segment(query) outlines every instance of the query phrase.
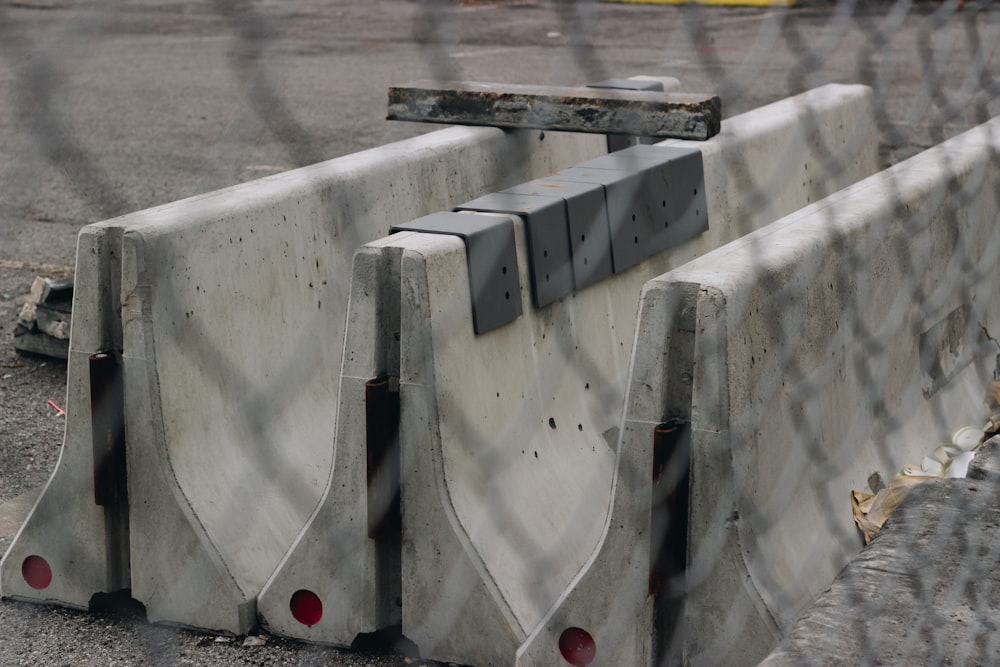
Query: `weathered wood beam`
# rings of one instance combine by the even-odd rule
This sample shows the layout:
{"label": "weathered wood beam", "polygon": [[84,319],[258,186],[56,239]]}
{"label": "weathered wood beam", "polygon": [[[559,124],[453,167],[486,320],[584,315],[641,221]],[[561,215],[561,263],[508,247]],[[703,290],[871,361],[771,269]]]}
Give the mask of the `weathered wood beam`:
{"label": "weathered wood beam", "polygon": [[421,81],[389,88],[388,119],[442,123],[568,131],[607,134],[624,134],[666,138],[705,140],[720,132],[721,102],[720,97],[704,94],[691,94],[575,87],[558,87],[479,83]]}

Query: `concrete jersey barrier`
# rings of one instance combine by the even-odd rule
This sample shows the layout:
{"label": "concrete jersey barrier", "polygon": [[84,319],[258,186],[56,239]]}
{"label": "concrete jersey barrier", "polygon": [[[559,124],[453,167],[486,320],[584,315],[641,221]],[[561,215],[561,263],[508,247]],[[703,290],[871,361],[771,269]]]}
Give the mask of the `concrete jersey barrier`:
{"label": "concrete jersey barrier", "polygon": [[[450,254],[455,240],[403,232],[361,248],[356,255],[348,311],[344,364],[342,372],[335,462],[322,501],[260,594],[258,607],[262,623],[270,632],[326,643],[349,645],[358,633],[403,622],[405,633],[418,641],[426,656],[455,656],[456,651],[439,645],[444,637],[479,637],[481,615],[452,621],[439,617],[437,626],[421,628],[417,619],[432,618],[427,595],[410,599],[399,580],[400,540],[365,533],[379,507],[388,507],[392,493],[373,501],[367,475],[365,382],[378,377],[399,377],[400,287],[400,263],[405,249],[448,248]],[[665,142],[699,149],[716,170],[705,179],[713,219],[706,234],[648,263],[625,278],[631,288],[616,288],[636,295],[644,280],[825,194],[874,172],[877,167],[870,92],[866,87],[830,85],[725,121],[721,136],[710,142]],[[622,385],[636,305],[634,296],[617,301],[606,286],[577,293],[597,315],[594,329],[614,351],[605,363],[614,370],[606,377],[608,389],[595,380],[584,406],[612,397],[587,423],[600,422],[604,433],[619,417],[613,397]],[[423,524],[412,509],[403,543],[435,550],[434,537],[418,535]],[[451,569],[438,560],[425,561],[411,552],[408,568],[429,573],[412,581],[423,581]],[[554,325],[544,313],[588,312],[580,303],[530,315],[546,331]],[[509,664],[524,632],[519,629],[506,634],[499,651]],[[424,483],[407,504],[411,509],[426,501],[422,488],[434,488],[431,481]],[[836,155],[842,168],[829,174],[821,170],[829,154]],[[462,662],[483,663],[483,653],[463,653]],[[399,461],[399,439],[389,444],[387,456]],[[771,189],[769,198],[753,197],[759,186]],[[454,572],[465,577],[470,570],[466,560]],[[418,454],[418,447],[403,449],[407,461]],[[478,599],[483,615],[494,602]],[[431,473],[406,471],[412,481]],[[524,337],[527,319],[513,326]],[[748,216],[755,201],[762,218]],[[520,391],[504,398],[520,400]],[[459,290],[453,297],[460,304],[463,298]],[[499,654],[491,645],[489,659]],[[530,309],[531,298],[521,300]]]}
{"label": "concrete jersey barrier", "polygon": [[[402,629],[427,658],[476,665],[513,664],[521,647],[600,547],[612,505],[617,444],[640,290],[645,281],[877,170],[869,91],[862,87],[830,86],[728,120],[718,138],[695,145],[702,150],[710,227],[704,234],[542,308],[532,308],[524,259],[529,253],[520,216],[515,218],[524,314],[506,326],[477,336],[470,320],[466,257],[462,242],[454,237],[416,234],[395,243],[404,246],[400,271],[400,435],[402,490]],[[762,183],[773,189],[760,216],[734,216]],[[611,600],[629,563],[626,550],[604,575]],[[630,600],[616,618],[638,623],[650,643],[650,629]],[[815,173],[833,152],[844,169],[832,174]],[[323,571],[313,566],[310,580],[322,581]],[[641,532],[642,524],[632,523],[624,529]],[[544,658],[533,664],[559,664]],[[645,664],[628,660],[611,664]]]}
{"label": "concrete jersey barrier", "polygon": [[256,622],[255,597],[318,504],[335,462],[334,437],[351,257],[356,247],[384,235],[391,225],[604,153],[602,137],[470,128],[452,128],[86,227],[80,235],[68,382],[68,423],[61,457],[54,474],[0,564],[1,595],[86,609],[94,594],[128,589],[145,606],[149,619],[243,634]]}
{"label": "concrete jersey barrier", "polygon": [[[997,152],[1000,147],[1000,121],[993,120],[678,268],[650,282],[644,290],[627,397],[613,512],[601,551],[522,653],[526,664],[551,664],[539,645],[570,626],[604,629],[619,610],[613,592],[603,580],[624,549],[631,554],[631,590],[635,600],[646,600],[646,574],[658,550],[648,539],[620,526],[649,521],[653,499],[648,469],[656,426],[673,419],[685,428],[690,456],[690,512],[687,525],[686,573],[670,582],[673,594],[683,598],[661,644],[644,650],[683,664],[755,664],[773,648],[806,606],[827,587],[861,545],[849,504],[850,489],[862,489],[874,470],[887,479],[909,462],[917,462],[959,427],[984,423],[982,399],[993,373],[995,352],[978,327],[997,328],[1000,247]],[[618,625],[618,643],[596,640],[602,664],[640,664],[621,638],[635,634],[630,626]],[[615,586],[629,589],[629,577],[621,577]]]}

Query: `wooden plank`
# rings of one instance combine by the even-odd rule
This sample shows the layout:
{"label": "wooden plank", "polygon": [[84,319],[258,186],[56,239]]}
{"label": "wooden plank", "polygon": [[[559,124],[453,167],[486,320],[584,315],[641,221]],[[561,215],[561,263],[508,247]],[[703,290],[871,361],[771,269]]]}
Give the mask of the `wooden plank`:
{"label": "wooden plank", "polygon": [[705,94],[664,93],[647,91],[477,83],[421,81],[389,89],[388,119],[442,123],[645,136],[705,140],[719,133],[721,118],[721,101],[719,97]]}

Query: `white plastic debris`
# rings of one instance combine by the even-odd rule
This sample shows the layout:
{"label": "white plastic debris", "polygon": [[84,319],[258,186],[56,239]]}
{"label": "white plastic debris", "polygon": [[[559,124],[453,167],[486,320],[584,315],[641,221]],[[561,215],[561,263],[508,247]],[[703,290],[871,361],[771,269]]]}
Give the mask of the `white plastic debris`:
{"label": "white plastic debris", "polygon": [[979,429],[971,426],[967,426],[957,430],[952,437],[952,443],[964,452],[969,452],[978,448],[983,435],[984,429]]}
{"label": "white plastic debris", "polygon": [[902,470],[902,474],[908,476],[931,476],[953,478],[964,478],[967,474],[968,466],[980,444],[985,430],[969,426],[957,429],[953,434],[950,442],[936,447],[930,455],[924,457],[919,467],[911,464],[905,465]]}
{"label": "white plastic debris", "polygon": [[939,445],[930,455],[924,457],[920,466],[909,464],[903,466],[901,475],[897,475],[889,486],[874,493],[852,490],[851,501],[855,522],[868,543],[881,528],[887,518],[902,501],[913,487],[935,477],[966,478],[970,464],[991,422],[985,430],[966,426],[954,432],[951,443]]}
{"label": "white plastic debris", "polygon": [[943,476],[945,471],[945,464],[932,456],[928,456],[923,459],[921,466],[922,474],[928,476]]}
{"label": "white plastic debris", "polygon": [[968,471],[968,467],[975,455],[975,451],[965,451],[954,457],[948,467],[946,477],[951,478],[966,478]]}

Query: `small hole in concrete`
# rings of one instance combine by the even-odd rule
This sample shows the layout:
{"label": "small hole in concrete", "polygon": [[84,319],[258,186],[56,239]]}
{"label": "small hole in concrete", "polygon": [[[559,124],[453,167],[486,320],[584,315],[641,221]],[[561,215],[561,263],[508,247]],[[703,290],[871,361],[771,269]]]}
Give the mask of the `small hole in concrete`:
{"label": "small hole in concrete", "polygon": [[546,258],[548,257],[548,253],[547,250],[543,250],[543,257]]}
{"label": "small hole in concrete", "polygon": [[507,274],[507,268],[508,267],[504,266],[502,268],[502,274],[505,275]]}
{"label": "small hole in concrete", "polygon": [[585,234],[581,234],[581,242],[584,242],[586,238]]}
{"label": "small hole in concrete", "polygon": [[508,291],[506,292],[505,293],[505,299],[509,300],[510,298],[510,292]]}
{"label": "small hole in concrete", "polygon": [[548,421],[549,427],[553,429],[556,429],[556,423],[554,419],[550,417]]}

